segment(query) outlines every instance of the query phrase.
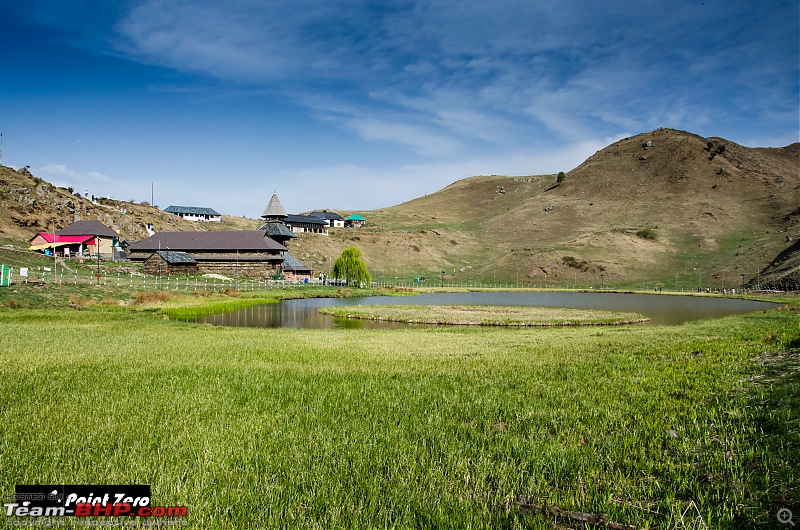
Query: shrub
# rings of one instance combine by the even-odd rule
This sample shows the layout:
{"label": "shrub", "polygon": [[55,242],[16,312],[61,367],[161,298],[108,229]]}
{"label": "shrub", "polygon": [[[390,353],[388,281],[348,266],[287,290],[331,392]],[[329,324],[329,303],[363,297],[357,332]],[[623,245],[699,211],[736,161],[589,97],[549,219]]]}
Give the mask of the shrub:
{"label": "shrub", "polygon": [[231,287],[227,287],[222,291],[225,295],[229,296],[234,297],[240,297],[241,293],[235,289]]}
{"label": "shrub", "polygon": [[650,228],[644,228],[636,232],[637,236],[643,239],[650,240],[656,240],[657,238],[656,234],[654,230]]}
{"label": "shrub", "polygon": [[16,300],[14,299],[10,299],[5,302],[4,307],[10,309],[17,309],[21,307],[20,303]]}
{"label": "shrub", "polygon": [[564,172],[562,171],[558,173],[557,178],[557,183],[560,184],[565,180],[566,176]]}
{"label": "shrub", "polygon": [[95,304],[94,300],[87,298],[85,298],[75,293],[71,293],[69,298],[69,302],[74,305],[79,306],[85,307],[90,306]]}
{"label": "shrub", "polygon": [[141,292],[136,292],[132,293],[131,297],[133,300],[135,305],[143,305],[160,302],[168,301],[171,297],[169,293],[161,291],[149,292],[145,293]]}

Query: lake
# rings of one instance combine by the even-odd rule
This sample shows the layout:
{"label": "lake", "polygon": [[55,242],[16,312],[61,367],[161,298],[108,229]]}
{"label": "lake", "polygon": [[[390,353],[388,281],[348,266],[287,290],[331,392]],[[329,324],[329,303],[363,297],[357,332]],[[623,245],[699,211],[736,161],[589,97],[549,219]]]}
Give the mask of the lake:
{"label": "lake", "polygon": [[315,328],[319,329],[338,328],[391,329],[425,326],[427,325],[336,318],[318,313],[320,307],[347,305],[378,305],[399,304],[422,305],[496,305],[554,307],[638,312],[647,316],[651,319],[647,325],[677,325],[692,320],[705,319],[774,308],[776,304],[733,298],[693,296],[675,296],[660,294],[642,294],[575,292],[469,292],[465,293],[432,293],[408,297],[378,296],[358,298],[311,298],[282,301],[278,303],[253,306],[230,312],[196,318],[190,321],[224,326],[249,327]]}

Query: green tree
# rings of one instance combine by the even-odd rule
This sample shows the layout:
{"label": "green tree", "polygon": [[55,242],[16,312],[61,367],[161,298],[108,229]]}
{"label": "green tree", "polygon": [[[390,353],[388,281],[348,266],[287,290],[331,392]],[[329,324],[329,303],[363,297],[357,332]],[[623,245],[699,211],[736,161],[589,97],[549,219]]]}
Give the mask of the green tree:
{"label": "green tree", "polygon": [[371,282],[371,277],[362,258],[361,251],[355,247],[349,247],[344,250],[340,256],[334,263],[332,273],[333,278],[347,279],[349,285],[358,287],[369,286]]}
{"label": "green tree", "polygon": [[566,176],[564,172],[562,171],[558,173],[557,178],[557,183],[560,184],[565,180]]}

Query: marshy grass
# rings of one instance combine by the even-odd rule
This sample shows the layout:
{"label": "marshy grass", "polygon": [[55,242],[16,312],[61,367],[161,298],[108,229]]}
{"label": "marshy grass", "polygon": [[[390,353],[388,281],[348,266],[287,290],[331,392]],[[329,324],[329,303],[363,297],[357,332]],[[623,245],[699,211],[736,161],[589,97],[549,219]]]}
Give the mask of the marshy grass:
{"label": "marshy grass", "polygon": [[641,528],[679,528],[690,514],[709,528],[775,527],[777,509],[798,506],[797,474],[800,445],[798,406],[800,323],[796,310],[770,311],[669,327],[495,328],[490,327],[395,330],[317,330],[222,328],[159,320],[147,312],[112,311],[0,310],[0,398],[4,416],[0,426],[0,491],[12,492],[15,484],[151,484],[156,504],[188,506],[190,528],[575,528],[579,523],[521,510],[516,501],[608,515],[608,520]]}
{"label": "marshy grass", "polygon": [[341,318],[348,318],[422,324],[531,327],[620,325],[645,322],[650,320],[642,314],[596,310],[516,306],[414,305],[370,305],[368,306],[340,306],[321,308],[319,312]]}
{"label": "marshy grass", "polygon": [[274,298],[257,298],[227,299],[206,299],[201,304],[184,305],[173,307],[163,307],[159,310],[164,314],[171,318],[184,320],[197,318],[210,315],[234,311],[240,309],[257,305],[276,303],[278,300]]}

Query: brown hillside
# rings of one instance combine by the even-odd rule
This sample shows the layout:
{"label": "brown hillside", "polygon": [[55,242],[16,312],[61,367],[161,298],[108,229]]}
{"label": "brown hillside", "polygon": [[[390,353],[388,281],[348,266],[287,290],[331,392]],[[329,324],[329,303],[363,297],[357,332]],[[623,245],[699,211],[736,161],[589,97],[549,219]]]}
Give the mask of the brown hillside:
{"label": "brown hillside", "polygon": [[[798,226],[792,220],[800,200],[800,144],[782,148],[749,148],[718,138],[704,138],[681,131],[663,129],[619,141],[598,152],[567,174],[566,181],[557,187],[555,175],[519,177],[486,176],[463,179],[435,193],[389,208],[363,213],[372,227],[358,232],[343,230],[326,239],[304,237],[302,257],[324,263],[348,244],[359,245],[376,274],[392,276],[405,267],[410,269],[406,276],[435,275],[444,270],[456,279],[551,281],[589,281],[601,277],[616,283],[682,277],[685,283],[694,278],[720,282],[745,275],[745,281],[756,274],[787,246],[787,238],[797,238]],[[650,228],[655,240],[636,234]]]}
{"label": "brown hillside", "polygon": [[97,220],[119,232],[124,239],[135,241],[147,237],[147,224],[151,223],[156,231],[179,231],[233,229],[251,229],[257,226],[257,221],[223,216],[223,223],[192,223],[148,205],[108,199],[98,199],[94,202],[87,198],[74,194],[68,189],[54,186],[30,174],[26,169],[16,170],[0,165],[0,241],[22,247],[38,232],[57,230],[77,220]]}

